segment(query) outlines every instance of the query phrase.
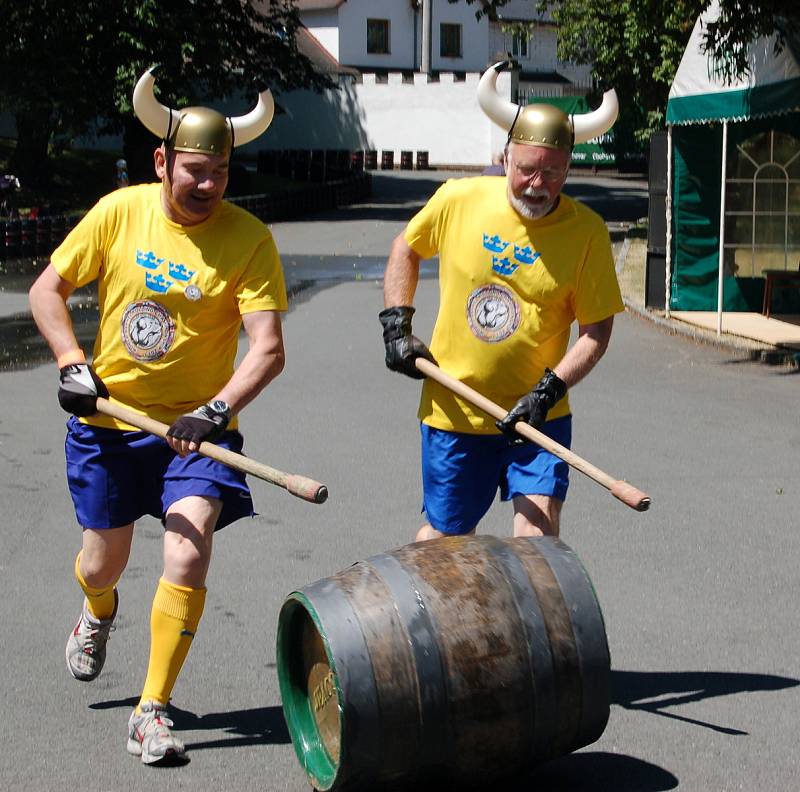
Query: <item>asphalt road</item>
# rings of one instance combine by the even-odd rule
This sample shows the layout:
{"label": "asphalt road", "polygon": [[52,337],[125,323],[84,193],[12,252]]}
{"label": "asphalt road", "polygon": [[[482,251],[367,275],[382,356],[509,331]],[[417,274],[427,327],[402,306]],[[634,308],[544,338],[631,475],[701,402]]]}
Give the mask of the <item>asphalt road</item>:
{"label": "asphalt road", "polygon": [[[0,789],[211,790],[295,792],[308,789],[283,722],[275,665],[274,637],[279,607],[288,593],[373,554],[410,542],[419,524],[418,429],[414,418],[419,384],[384,370],[377,312],[381,308],[380,259],[412,210],[435,185],[436,179],[381,175],[374,204],[273,228],[293,284],[299,286],[285,320],[288,368],[242,417],[248,454],[272,466],[314,477],[329,485],[331,499],[322,506],[309,505],[268,484],[253,482],[259,517],[230,526],[217,536],[205,616],[173,697],[175,720],[193,760],[181,769],[148,769],[124,752],[127,716],[141,688],[147,659],[149,607],[160,570],[160,524],[147,518],[138,525],[130,566],[120,584],[121,609],[103,675],[91,685],[74,681],[64,667],[64,643],[80,609],[80,595],[71,570],[80,539],[63,479],[63,416],[55,401],[56,379],[53,364],[0,373],[0,496],[4,517],[0,540],[0,611],[7,634],[0,648],[4,727],[0,764]],[[625,315],[618,318],[610,350],[596,371],[572,393],[575,421],[574,450],[597,466],[646,490],[654,501],[649,513],[636,514],[576,472],[563,517],[562,538],[577,552],[592,577],[605,618],[612,658],[613,692],[610,724],[598,743],[543,767],[509,789],[588,792],[787,790],[797,788],[800,633],[796,606],[798,545],[797,374],[669,335],[640,319]],[[438,300],[434,274],[420,281],[415,330],[429,336]],[[509,536],[508,505],[495,503],[480,530]]]}

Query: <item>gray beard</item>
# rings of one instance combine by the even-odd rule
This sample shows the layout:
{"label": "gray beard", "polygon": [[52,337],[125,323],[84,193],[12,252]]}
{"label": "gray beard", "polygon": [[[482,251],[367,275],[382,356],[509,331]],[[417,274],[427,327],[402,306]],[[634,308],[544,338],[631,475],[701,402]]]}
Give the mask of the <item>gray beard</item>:
{"label": "gray beard", "polygon": [[551,212],[556,202],[557,198],[537,208],[532,207],[526,203],[520,198],[515,197],[509,190],[509,202],[516,211],[525,218],[534,220],[542,218]]}

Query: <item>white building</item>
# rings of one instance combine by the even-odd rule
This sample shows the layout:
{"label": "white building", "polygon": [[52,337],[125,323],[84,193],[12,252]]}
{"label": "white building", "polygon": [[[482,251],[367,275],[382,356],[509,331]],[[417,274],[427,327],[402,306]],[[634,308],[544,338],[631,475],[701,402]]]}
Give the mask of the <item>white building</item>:
{"label": "white building", "polygon": [[[396,161],[401,151],[428,151],[431,165],[486,165],[505,140],[505,134],[483,116],[476,99],[477,82],[488,65],[512,56],[520,69],[501,74],[497,88],[509,98],[524,103],[529,95],[552,96],[588,93],[591,87],[590,67],[559,62],[556,55],[556,29],[549,17],[537,14],[533,0],[513,0],[503,8],[501,22],[475,18],[477,4],[451,3],[446,0],[296,0],[306,30],[301,32],[300,48],[338,76],[340,90],[319,94],[298,90],[277,99],[285,113],[278,116],[260,148],[338,148],[394,151]],[[505,23],[525,23],[530,31],[516,34],[502,30]]]}

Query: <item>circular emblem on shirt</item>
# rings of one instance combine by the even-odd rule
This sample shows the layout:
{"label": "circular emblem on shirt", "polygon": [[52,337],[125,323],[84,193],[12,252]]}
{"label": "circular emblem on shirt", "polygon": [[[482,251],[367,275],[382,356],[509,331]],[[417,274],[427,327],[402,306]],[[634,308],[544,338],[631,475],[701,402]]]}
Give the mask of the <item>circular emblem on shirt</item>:
{"label": "circular emblem on shirt", "polygon": [[194,284],[186,285],[184,292],[185,297],[189,300],[194,302],[200,300],[202,296],[202,292],[198,286]]}
{"label": "circular emblem on shirt", "polygon": [[500,342],[510,337],[516,330],[520,323],[520,310],[512,291],[504,286],[496,284],[489,284],[480,287],[470,294],[467,304],[467,317],[471,331],[478,339],[491,343]]}
{"label": "circular emblem on shirt", "polygon": [[175,323],[166,309],[161,305],[153,301],[146,300],[129,304],[122,317],[121,326],[122,340],[129,354],[136,360],[150,362],[160,359],[167,353],[173,344],[175,333]]}

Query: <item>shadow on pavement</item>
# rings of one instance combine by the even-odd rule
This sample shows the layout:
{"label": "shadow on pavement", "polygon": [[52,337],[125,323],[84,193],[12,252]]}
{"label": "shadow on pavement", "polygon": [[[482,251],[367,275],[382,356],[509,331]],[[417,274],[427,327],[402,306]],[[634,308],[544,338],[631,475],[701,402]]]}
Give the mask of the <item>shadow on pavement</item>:
{"label": "shadow on pavement", "polygon": [[[15,371],[32,368],[47,363],[53,363],[54,359],[51,351],[41,335],[29,313],[21,313],[8,317],[0,317],[0,371]],[[75,335],[82,348],[91,350],[97,332],[98,324],[97,309],[93,306],[86,305],[72,308],[71,313]]]}
{"label": "shadow on pavement", "polygon": [[568,181],[564,188],[563,193],[580,201],[599,214],[608,222],[635,222],[647,215],[648,207],[647,191],[636,185],[623,182],[617,183],[613,186],[587,183],[587,181],[572,183]]}
{"label": "shadow on pavement", "polygon": [[448,786],[445,780],[421,784],[406,783],[386,788],[396,792],[439,792],[443,789],[452,788],[462,792],[660,792],[676,788],[679,782],[675,775],[656,765],[627,755],[604,752],[583,752],[568,755],[542,765],[532,772],[510,777],[496,778],[484,783],[454,786]]}
{"label": "shadow on pavement", "polygon": [[503,786],[503,792],[603,792],[607,790],[615,792],[659,792],[676,788],[678,784],[677,776],[656,765],[627,755],[602,752],[584,752],[569,755],[548,763],[522,781]]}
{"label": "shadow on pavement", "polygon": [[372,221],[407,222],[427,201],[443,183],[444,178],[401,178],[377,175],[372,176],[372,195],[362,202],[340,207],[334,210],[316,213],[284,222],[312,223],[342,221],[346,222],[367,220]]}
{"label": "shadow on pavement", "polygon": [[728,735],[747,735],[747,731],[709,723],[664,711],[668,707],[674,707],[711,698],[746,692],[780,690],[797,686],[800,680],[770,675],[722,672],[648,672],[612,671],[612,702],[626,709],[643,711],[703,727]]}
{"label": "shadow on pavement", "polygon": [[[190,711],[181,709],[171,704],[168,711],[177,731],[188,731],[210,730],[223,731],[233,736],[227,738],[204,741],[185,742],[187,750],[200,750],[210,748],[227,748],[252,745],[281,744],[289,744],[290,738],[281,707],[277,706],[263,707],[214,713],[199,716]],[[139,700],[138,696],[124,699],[102,701],[89,705],[89,709],[98,710],[121,708],[127,709],[136,706]]]}
{"label": "shadow on pavement", "polygon": [[[373,175],[372,197],[362,202],[341,207],[335,210],[318,213],[287,221],[307,223],[342,221],[373,221],[406,222],[421,208],[447,178],[468,178],[481,175],[480,173],[443,173],[440,178],[402,178],[387,176]],[[646,183],[618,179],[593,182],[591,177],[577,177],[566,183],[563,189],[564,193],[584,203],[599,214],[608,222],[634,222],[647,215],[648,199]]]}
{"label": "shadow on pavement", "polygon": [[272,706],[207,714],[199,717],[190,712],[171,707],[172,715],[176,728],[180,730],[220,730],[235,736],[205,741],[194,741],[186,743],[187,750],[198,750],[210,748],[227,748],[252,745],[273,744],[287,744],[291,742],[281,706]]}

